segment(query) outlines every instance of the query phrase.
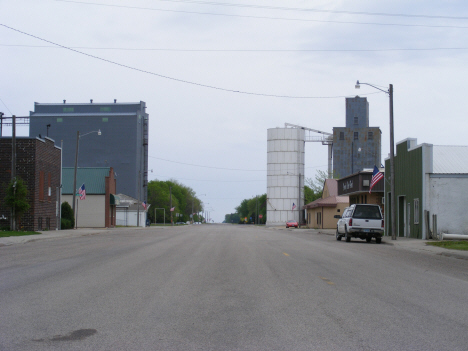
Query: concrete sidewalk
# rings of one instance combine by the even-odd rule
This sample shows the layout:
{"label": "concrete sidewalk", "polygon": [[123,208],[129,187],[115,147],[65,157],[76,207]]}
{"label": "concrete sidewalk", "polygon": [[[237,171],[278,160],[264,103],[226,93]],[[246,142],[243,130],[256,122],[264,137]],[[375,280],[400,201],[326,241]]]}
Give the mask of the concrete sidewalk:
{"label": "concrete sidewalk", "polygon": [[[468,251],[447,249],[430,245],[426,244],[430,242],[435,242],[438,240],[424,240],[411,238],[401,237],[397,237],[396,240],[392,240],[391,236],[383,236],[382,239],[382,244],[417,252],[424,252],[428,253],[437,254],[443,256],[451,257],[468,260]],[[336,229],[319,229],[313,230],[319,234],[323,234],[335,237],[336,233]],[[361,239],[353,239],[352,240],[360,241]]]}

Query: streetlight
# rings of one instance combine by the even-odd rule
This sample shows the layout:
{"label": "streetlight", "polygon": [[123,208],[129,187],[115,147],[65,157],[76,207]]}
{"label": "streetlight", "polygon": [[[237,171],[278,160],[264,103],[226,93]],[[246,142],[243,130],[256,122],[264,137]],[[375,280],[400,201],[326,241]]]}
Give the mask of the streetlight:
{"label": "streetlight", "polygon": [[359,89],[361,84],[370,86],[389,95],[389,109],[390,131],[390,175],[391,193],[390,198],[391,214],[391,232],[392,240],[396,240],[395,224],[396,218],[395,190],[395,185],[394,162],[394,134],[393,111],[393,85],[389,84],[389,90],[384,90],[373,85],[368,83],[360,83],[358,79],[354,88]]}
{"label": "streetlight", "polygon": [[77,168],[78,161],[79,147],[79,143],[80,137],[82,137],[92,133],[97,133],[100,137],[101,133],[100,129],[97,131],[92,131],[84,134],[80,136],[80,132],[78,131],[77,130],[76,150],[75,155],[74,176],[73,193],[72,202],[73,200],[72,208],[74,216],[76,216],[75,210],[76,192],[76,188]]}

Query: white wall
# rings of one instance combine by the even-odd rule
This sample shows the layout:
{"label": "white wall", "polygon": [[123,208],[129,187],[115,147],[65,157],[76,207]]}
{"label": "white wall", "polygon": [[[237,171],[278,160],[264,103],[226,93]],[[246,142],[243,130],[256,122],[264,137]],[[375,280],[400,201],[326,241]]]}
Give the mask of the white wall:
{"label": "white wall", "polygon": [[[81,201],[77,195],[78,202],[77,209],[75,207],[75,217],[77,217],[77,228],[101,228],[105,227],[105,195],[86,195],[86,199],[82,200]],[[72,204],[73,200],[72,195],[62,195],[62,202],[68,202],[73,208]]]}
{"label": "white wall", "polygon": [[468,177],[464,176],[451,175],[451,177],[435,175],[431,175],[429,179],[429,184],[428,191],[429,197],[426,202],[427,208],[430,212],[431,217],[431,230],[432,228],[432,215],[437,213],[437,223],[438,233],[463,234],[468,234],[468,218],[467,214],[468,192]]}
{"label": "white wall", "polygon": [[[116,219],[116,225],[123,226],[137,226],[137,211],[126,211],[122,208],[117,208]],[[147,215],[145,211],[139,211],[140,215],[139,226],[141,227],[145,227],[146,223],[146,219]]]}

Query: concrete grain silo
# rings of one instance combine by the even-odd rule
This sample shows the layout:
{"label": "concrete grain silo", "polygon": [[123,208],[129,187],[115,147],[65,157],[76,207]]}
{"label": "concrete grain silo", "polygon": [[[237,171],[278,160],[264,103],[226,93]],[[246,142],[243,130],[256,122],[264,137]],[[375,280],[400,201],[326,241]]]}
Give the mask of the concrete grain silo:
{"label": "concrete grain silo", "polygon": [[301,208],[304,204],[304,162],[305,130],[298,128],[273,128],[267,130],[267,225],[284,225],[287,221],[292,219],[299,222],[303,219],[300,216]]}

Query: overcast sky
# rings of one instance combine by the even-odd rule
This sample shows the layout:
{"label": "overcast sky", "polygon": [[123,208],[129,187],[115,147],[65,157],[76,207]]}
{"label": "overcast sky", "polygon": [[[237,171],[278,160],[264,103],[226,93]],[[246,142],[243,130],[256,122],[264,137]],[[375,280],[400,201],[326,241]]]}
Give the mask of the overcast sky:
{"label": "overcast sky", "polygon": [[[468,5],[467,1],[402,1],[298,1],[233,0],[229,1],[162,0],[100,0],[66,1],[44,0],[0,0],[0,111],[7,115],[28,116],[35,103],[59,103],[66,99],[69,103],[96,102],[126,102],[145,101],[150,118],[149,161],[149,179],[167,180],[172,178],[194,189],[216,222],[222,221],[225,214],[233,212],[243,199],[266,193],[266,137],[268,128],[283,127],[285,122],[332,133],[332,128],[345,126],[345,97],[366,96],[370,106],[370,124],[382,129],[382,164],[389,152],[389,107],[387,95],[367,86],[355,89],[356,80],[374,84],[386,90],[389,84],[394,84],[395,142],[414,136],[421,143],[440,145],[467,145]],[[327,170],[327,147],[317,143],[306,143],[306,177],[314,177],[317,169]],[[28,135],[28,130],[19,128],[18,135]],[[54,43],[77,51],[57,47]]]}

